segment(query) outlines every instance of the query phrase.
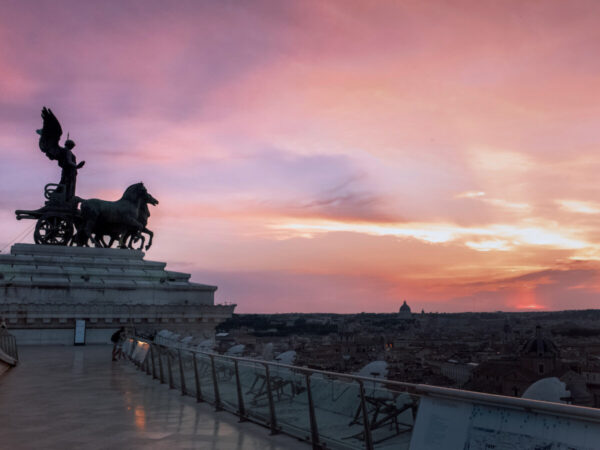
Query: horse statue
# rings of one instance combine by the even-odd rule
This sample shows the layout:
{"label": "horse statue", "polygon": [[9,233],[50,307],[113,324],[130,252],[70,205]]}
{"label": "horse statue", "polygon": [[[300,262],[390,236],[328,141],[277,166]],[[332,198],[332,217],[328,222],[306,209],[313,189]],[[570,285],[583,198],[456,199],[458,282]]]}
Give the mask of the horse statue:
{"label": "horse statue", "polygon": [[[146,228],[150,212],[147,203],[143,203],[140,208],[138,216],[138,220],[144,227],[144,229],[140,231],[127,233],[123,241],[126,248],[135,249],[134,245],[139,241],[141,241],[139,247],[138,245],[137,250],[141,250],[144,248],[145,238],[142,233],[148,234],[149,238],[149,241],[147,249],[151,246],[154,233],[150,230]],[[99,240],[103,247],[108,248],[112,247],[113,243],[120,240],[121,236],[118,231],[114,231],[108,236],[110,239],[108,243],[104,240],[104,236],[95,235],[98,240]]]}
{"label": "horse statue", "polygon": [[[133,244],[141,239],[143,247],[144,241],[142,233],[148,234],[150,240],[144,249],[148,250],[152,244],[153,232],[147,228],[147,223],[150,213],[147,204],[157,205],[158,201],[148,193],[143,183],[138,183],[128,187],[121,198],[116,201],[108,201],[96,199],[85,200],[77,198],[80,203],[81,219],[74,241],[77,245],[84,246],[90,242],[97,247],[109,247],[118,239],[120,248],[133,248]],[[108,246],[104,240],[105,235],[111,238]]]}

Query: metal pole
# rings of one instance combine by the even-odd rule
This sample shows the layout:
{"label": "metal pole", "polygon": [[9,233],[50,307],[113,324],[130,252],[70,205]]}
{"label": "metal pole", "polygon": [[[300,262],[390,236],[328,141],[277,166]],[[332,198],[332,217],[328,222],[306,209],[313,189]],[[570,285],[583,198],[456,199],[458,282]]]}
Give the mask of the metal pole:
{"label": "metal pole", "polygon": [[278,433],[277,425],[276,416],[271,386],[270,373],[268,364],[264,364],[268,397],[270,414],[270,422],[271,434],[275,434]]}
{"label": "metal pole", "polygon": [[311,389],[310,377],[310,373],[305,373],[305,377],[307,390],[307,397],[309,409],[309,417],[311,432],[311,438],[313,449],[317,450],[321,449],[319,439],[318,426],[315,413],[314,406]]}
{"label": "metal pole", "polygon": [[196,398],[197,402],[201,402],[203,401],[202,397],[201,388],[198,371],[197,363],[197,359],[195,354],[192,354],[193,358],[193,363],[195,378],[196,394]]}
{"label": "metal pole", "polygon": [[167,357],[167,361],[169,380],[169,388],[172,389],[174,388],[174,383],[172,371],[172,367],[170,353],[168,349],[167,349],[166,353]]}
{"label": "metal pole", "polygon": [[183,396],[187,393],[186,390],[185,378],[184,374],[183,363],[182,359],[181,350],[178,349],[179,365],[180,372],[181,392]]}
{"label": "metal pole", "polygon": [[150,352],[152,367],[152,376],[154,380],[156,377],[156,370],[154,352],[154,344],[150,344]]}
{"label": "metal pole", "polygon": [[14,359],[18,361],[19,360],[17,343],[16,339],[13,335],[12,340],[12,342],[14,350],[14,354],[13,355]]}
{"label": "metal pole", "polygon": [[146,369],[146,374],[149,375],[151,374],[150,361],[150,356],[148,353],[147,351],[144,361]]}
{"label": "metal pole", "polygon": [[164,372],[163,368],[162,357],[161,352],[162,354],[162,349],[159,347],[157,347],[158,351],[159,370],[160,372],[160,383],[163,384],[165,383],[164,378]]}
{"label": "metal pole", "polygon": [[238,361],[234,360],[235,373],[237,389],[238,401],[238,412],[240,417],[240,421],[246,421],[246,415],[243,396],[242,391],[241,381],[240,379],[238,365]]}
{"label": "metal pole", "polygon": [[365,446],[367,450],[373,450],[373,444],[366,403],[364,385],[362,381],[358,379],[360,393],[362,413],[363,417],[364,430],[365,440]]}
{"label": "metal pole", "polygon": [[210,355],[211,364],[211,368],[213,381],[215,400],[215,408],[217,411],[222,410],[219,389],[217,380],[215,364],[213,355]]}

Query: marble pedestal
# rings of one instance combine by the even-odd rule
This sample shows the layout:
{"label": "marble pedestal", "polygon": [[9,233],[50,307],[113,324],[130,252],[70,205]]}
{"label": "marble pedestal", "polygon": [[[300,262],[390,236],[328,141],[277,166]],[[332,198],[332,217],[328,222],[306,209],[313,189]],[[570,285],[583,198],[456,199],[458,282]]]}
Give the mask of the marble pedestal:
{"label": "marble pedestal", "polygon": [[19,344],[73,344],[75,320],[86,320],[86,343],[107,343],[111,334],[121,326],[132,326],[142,330],[165,329],[207,337],[212,336],[216,325],[231,316],[236,305],[214,305],[214,294],[218,287],[190,282],[190,274],[165,270],[166,262],[144,261],[144,252],[134,250],[14,244],[10,254],[0,255],[0,314],[6,322],[10,332],[16,336]]}

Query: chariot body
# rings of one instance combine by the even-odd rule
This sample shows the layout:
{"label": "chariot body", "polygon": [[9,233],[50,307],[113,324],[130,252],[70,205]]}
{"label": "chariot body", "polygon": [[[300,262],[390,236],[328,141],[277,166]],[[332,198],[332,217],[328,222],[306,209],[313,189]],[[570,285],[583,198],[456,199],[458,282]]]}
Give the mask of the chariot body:
{"label": "chariot body", "polygon": [[44,187],[45,206],[36,210],[19,210],[15,211],[17,220],[26,219],[30,219],[37,220],[33,236],[35,244],[56,245],[72,245],[76,229],[80,227],[82,222],[81,212],[78,208],[79,198],[74,196],[69,199],[67,197],[67,192],[64,184],[59,184],[49,183]]}

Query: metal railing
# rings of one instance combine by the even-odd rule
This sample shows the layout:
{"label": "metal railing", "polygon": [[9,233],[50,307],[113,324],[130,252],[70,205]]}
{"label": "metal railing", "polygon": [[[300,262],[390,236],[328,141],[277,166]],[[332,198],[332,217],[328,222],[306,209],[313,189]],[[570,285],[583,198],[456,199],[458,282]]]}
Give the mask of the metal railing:
{"label": "metal railing", "polygon": [[312,444],[314,449],[366,449],[409,448],[421,401],[424,397],[443,399],[449,398],[457,402],[497,407],[503,410],[514,410],[529,414],[543,414],[580,420],[600,429],[600,410],[421,385],[412,384],[317,370],[265,361],[202,352],[195,350],[165,346],[137,337],[128,337],[123,349],[128,358],[149,375],[186,395],[194,396],[198,402],[206,402],[214,406],[216,410],[226,410],[239,416],[241,422],[247,420],[269,427],[272,434],[282,432]]}
{"label": "metal railing", "polygon": [[13,366],[17,364],[19,359],[17,345],[15,336],[9,333],[4,329],[0,329],[0,349],[8,358],[3,358],[5,362]]}

